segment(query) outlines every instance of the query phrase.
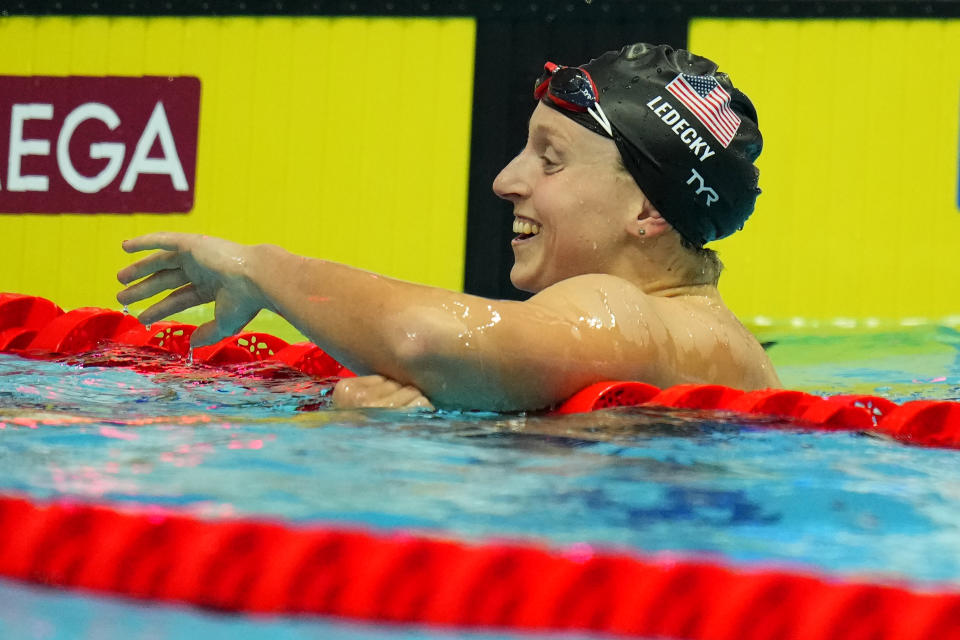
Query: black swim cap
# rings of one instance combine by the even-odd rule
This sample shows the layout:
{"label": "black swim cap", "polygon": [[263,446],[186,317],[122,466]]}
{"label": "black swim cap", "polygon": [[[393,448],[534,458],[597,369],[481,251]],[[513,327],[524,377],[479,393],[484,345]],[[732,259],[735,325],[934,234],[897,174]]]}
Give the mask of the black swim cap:
{"label": "black swim cap", "polygon": [[[708,59],[663,45],[639,43],[606,53],[579,68],[587,70],[599,93],[599,104],[613,128],[612,137],[631,176],[665,219],[686,239],[698,246],[738,231],[751,214],[760,191],[757,185],[759,172],[753,163],[762,150],[762,138],[758,129],[756,111],[748,98],[733,86],[726,74],[717,71],[717,65]],[[552,101],[549,92],[541,101],[601,135],[610,137],[594,116],[570,110]]]}

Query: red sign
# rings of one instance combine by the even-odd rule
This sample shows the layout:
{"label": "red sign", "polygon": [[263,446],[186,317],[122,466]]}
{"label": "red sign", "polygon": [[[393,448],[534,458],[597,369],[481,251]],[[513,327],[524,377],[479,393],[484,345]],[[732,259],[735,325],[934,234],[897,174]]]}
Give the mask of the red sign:
{"label": "red sign", "polygon": [[195,77],[100,77],[0,76],[0,213],[77,213],[188,212],[193,208],[200,100],[200,80]]}

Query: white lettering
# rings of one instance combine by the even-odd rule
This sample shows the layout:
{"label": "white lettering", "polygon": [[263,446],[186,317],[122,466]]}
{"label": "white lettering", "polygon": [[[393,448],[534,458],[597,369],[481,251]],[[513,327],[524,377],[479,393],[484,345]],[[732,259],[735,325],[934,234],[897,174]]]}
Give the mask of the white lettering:
{"label": "white lettering", "polygon": [[656,115],[673,130],[701,162],[716,154],[709,145],[685,119],[681,117],[679,112],[675,109],[659,95],[649,101],[647,105]]}
{"label": "white lettering", "polygon": [[[136,146],[131,162],[121,183],[120,190],[124,192],[132,191],[140,174],[164,174],[169,176],[176,191],[188,191],[188,184],[177,151],[162,102],[157,102],[149,120]],[[159,138],[163,155],[161,159],[147,157],[154,143]]]}
{"label": "white lettering", "polygon": [[101,103],[86,103],[77,107],[66,117],[57,142],[57,160],[60,171],[66,181],[76,190],[85,193],[96,193],[111,183],[120,171],[125,152],[125,145],[121,143],[94,143],[90,145],[89,156],[93,159],[109,159],[106,167],[94,177],[88,177],[80,174],[73,165],[69,152],[70,141],[77,127],[85,121],[94,119],[104,123],[112,131],[120,125],[120,119],[110,107]]}
{"label": "white lettering", "polygon": [[34,104],[16,104],[12,105],[8,161],[7,189],[14,192],[33,191],[47,191],[49,183],[48,177],[39,175],[21,175],[21,160],[24,156],[33,155],[49,155],[50,145],[49,140],[23,139],[23,126],[25,121],[30,119],[41,120],[50,120],[53,116],[53,105],[48,103],[36,103]]}
{"label": "white lettering", "polygon": [[672,125],[680,120],[680,114],[674,109],[665,115],[660,118],[669,126]]}
{"label": "white lettering", "polygon": [[[698,135],[696,139],[689,144],[689,148],[700,158],[701,162],[705,159],[715,154],[710,148],[707,142],[705,141]],[[703,150],[703,154],[700,155],[701,150]]]}
{"label": "white lettering", "polygon": [[717,201],[719,198],[715,190],[706,186],[703,178],[695,169],[691,168],[692,175],[686,184],[691,185],[695,180],[699,181],[699,186],[695,194],[706,193],[706,205],[709,207],[711,203]]}
{"label": "white lettering", "polygon": [[662,113],[666,112],[667,110],[672,108],[672,105],[664,101],[660,106],[653,110],[655,114],[662,117]]}

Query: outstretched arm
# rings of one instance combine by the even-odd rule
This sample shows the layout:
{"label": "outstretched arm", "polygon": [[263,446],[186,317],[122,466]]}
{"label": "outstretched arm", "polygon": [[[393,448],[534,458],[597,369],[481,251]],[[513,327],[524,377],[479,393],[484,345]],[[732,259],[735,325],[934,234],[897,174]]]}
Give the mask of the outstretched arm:
{"label": "outstretched arm", "polygon": [[625,377],[633,373],[646,341],[623,335],[605,302],[610,296],[578,278],[556,285],[525,302],[497,301],[392,279],[337,263],[302,257],[270,245],[246,246],[204,236],[159,232],[124,242],[125,251],[161,250],[120,271],[117,278],[126,285],[140,279],[117,295],[120,303],[130,304],[169,289],[175,291],[140,314],[141,321],[149,323],[198,304],[215,301],[215,320],[198,328],[191,339],[194,345],[209,344],[238,331],[264,307],[279,313],[330,354],[357,373],[376,373],[421,390],[436,406],[501,410],[540,408],[554,404],[591,382],[604,378]]}

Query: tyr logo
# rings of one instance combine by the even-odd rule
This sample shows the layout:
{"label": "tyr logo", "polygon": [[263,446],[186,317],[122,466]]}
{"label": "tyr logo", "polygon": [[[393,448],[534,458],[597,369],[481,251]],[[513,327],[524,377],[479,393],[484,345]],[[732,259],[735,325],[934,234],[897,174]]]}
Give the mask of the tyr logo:
{"label": "tyr logo", "polygon": [[709,207],[711,203],[719,200],[719,196],[715,190],[706,186],[703,178],[695,169],[691,168],[691,176],[685,184],[692,185],[695,180],[699,182],[695,195],[706,193],[706,205]]}

